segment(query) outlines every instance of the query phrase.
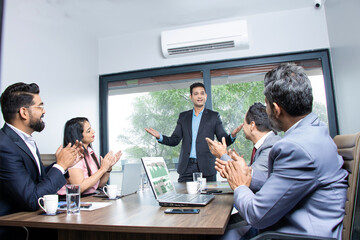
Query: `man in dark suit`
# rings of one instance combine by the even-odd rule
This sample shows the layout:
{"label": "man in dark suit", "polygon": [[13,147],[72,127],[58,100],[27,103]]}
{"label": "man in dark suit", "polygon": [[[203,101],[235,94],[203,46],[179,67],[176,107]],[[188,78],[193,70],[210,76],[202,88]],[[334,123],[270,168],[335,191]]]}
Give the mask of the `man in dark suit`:
{"label": "man in dark suit", "polygon": [[161,134],[157,131],[151,128],[145,128],[146,131],[158,139],[158,142],[170,146],[177,146],[182,139],[182,144],[177,172],[180,174],[178,181],[181,182],[193,181],[193,172],[202,172],[207,181],[216,181],[215,158],[210,152],[207,144],[205,138],[214,139],[215,134],[218,140],[225,138],[228,145],[232,144],[235,139],[236,135],[240,130],[240,126],[236,128],[232,131],[231,136],[227,134],[223,127],[219,113],[205,108],[206,99],[207,97],[205,87],[202,83],[197,82],[190,86],[190,98],[194,105],[194,109],[180,113],[175,130],[170,137]]}
{"label": "man in dark suit", "polygon": [[[31,134],[35,131],[39,132],[43,130],[45,125],[42,119],[45,113],[44,106],[39,94],[39,88],[35,83],[29,84],[21,83],[17,83],[8,87],[1,96],[0,100],[3,117],[6,122],[0,132],[0,216],[21,211],[36,210],[39,208],[37,203],[39,198],[47,194],[55,194],[67,182],[64,176],[65,170],[75,164],[82,153],[81,144],[78,142],[72,146],[68,145],[64,149],[61,145],[56,152],[57,163],[55,164],[46,171],[41,161],[39,152],[35,142],[32,138]],[[8,228],[0,228],[0,239],[17,239],[21,231]]]}
{"label": "man in dark suit", "polygon": [[[257,192],[265,182],[268,176],[268,155],[274,143],[282,138],[274,133],[269,119],[266,113],[266,107],[260,103],[254,103],[248,110],[245,116],[243,124],[240,126],[245,134],[245,138],[253,142],[254,146],[250,162],[250,164],[252,171],[252,176],[250,188],[253,192]],[[226,165],[226,161],[231,159],[227,153],[226,144],[218,144],[209,139],[205,139],[208,141],[210,152],[216,157],[220,159],[216,160],[221,163],[222,168]],[[221,169],[214,167],[222,174]]]}
{"label": "man in dark suit", "polygon": [[228,162],[223,172],[234,192],[234,202],[240,214],[249,225],[245,227],[233,228],[226,232],[225,239],[239,239],[243,236],[256,234],[256,230],[270,230],[288,233],[311,235],[341,239],[341,235],[343,226],[342,222],[345,212],[345,207],[347,184],[347,171],[342,168],[344,162],[337,152],[337,147],[329,135],[327,126],[319,120],[317,116],[312,112],[312,104],[313,100],[311,84],[303,69],[293,64],[281,64],[280,66],[267,73],[264,80],[265,86],[264,90],[267,113],[274,127],[285,132],[284,137],[274,144],[269,154],[269,177],[261,189],[255,195],[249,188],[251,181],[251,172],[244,159],[233,152],[229,154],[233,160]]}

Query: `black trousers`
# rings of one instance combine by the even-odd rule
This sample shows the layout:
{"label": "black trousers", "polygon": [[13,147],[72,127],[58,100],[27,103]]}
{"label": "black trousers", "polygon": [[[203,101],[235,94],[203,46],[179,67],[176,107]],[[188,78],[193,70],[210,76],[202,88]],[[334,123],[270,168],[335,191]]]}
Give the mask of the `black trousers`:
{"label": "black trousers", "polygon": [[[186,182],[193,181],[193,173],[196,172],[200,172],[200,170],[198,166],[198,163],[196,163],[189,161],[187,168],[185,172],[185,173],[179,175],[178,182]],[[216,174],[209,176],[202,176],[207,179],[207,182],[214,181],[216,181]]]}

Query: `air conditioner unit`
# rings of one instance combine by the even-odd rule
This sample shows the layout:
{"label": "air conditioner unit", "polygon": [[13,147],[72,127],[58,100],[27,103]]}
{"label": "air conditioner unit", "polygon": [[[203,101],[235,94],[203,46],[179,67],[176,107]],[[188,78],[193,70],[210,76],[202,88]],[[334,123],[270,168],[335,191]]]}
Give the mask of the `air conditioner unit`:
{"label": "air conditioner unit", "polygon": [[247,24],[247,20],[238,20],[236,21],[227,22],[191,27],[178,29],[174,30],[164,31],[161,34],[161,45],[163,54],[165,58],[182,55],[183,56],[196,53],[212,52],[222,50],[248,49],[249,47]]}

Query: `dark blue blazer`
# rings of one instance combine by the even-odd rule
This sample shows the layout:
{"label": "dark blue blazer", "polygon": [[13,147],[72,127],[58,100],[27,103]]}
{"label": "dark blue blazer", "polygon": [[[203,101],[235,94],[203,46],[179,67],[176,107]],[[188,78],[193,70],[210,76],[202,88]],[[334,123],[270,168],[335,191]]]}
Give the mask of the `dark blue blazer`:
{"label": "dark blue blazer", "polygon": [[41,176],[40,174],[35,160],[30,150],[18,134],[5,124],[0,131],[0,216],[21,211],[35,210],[39,208],[37,202],[40,197],[47,194],[55,194],[62,186],[66,184],[66,180],[61,171],[51,166],[47,172],[40,160],[41,170]]}
{"label": "dark blue blazer", "polygon": [[[196,154],[199,168],[204,176],[211,176],[216,174],[215,165],[215,157],[211,153],[205,138],[207,137],[213,140],[215,135],[220,142],[223,136],[226,138],[226,142],[228,146],[232,144],[231,138],[224,129],[218,112],[215,112],[205,108],[202,115],[196,140]],[[191,110],[180,113],[175,130],[170,137],[163,136],[163,141],[160,143],[170,146],[175,146],[179,144],[182,139],[182,144],[177,172],[181,174],[185,173],[189,160],[192,141],[192,122],[193,110]]]}

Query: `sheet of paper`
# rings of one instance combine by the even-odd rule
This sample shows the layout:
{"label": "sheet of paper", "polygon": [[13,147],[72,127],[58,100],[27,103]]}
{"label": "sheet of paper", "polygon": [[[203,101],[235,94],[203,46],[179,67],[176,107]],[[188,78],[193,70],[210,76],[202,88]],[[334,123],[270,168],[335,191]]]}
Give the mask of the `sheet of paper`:
{"label": "sheet of paper", "polygon": [[87,202],[85,203],[89,203],[93,204],[88,208],[84,208],[82,207],[81,206],[80,211],[91,211],[105,207],[106,207],[112,204],[112,202]]}

